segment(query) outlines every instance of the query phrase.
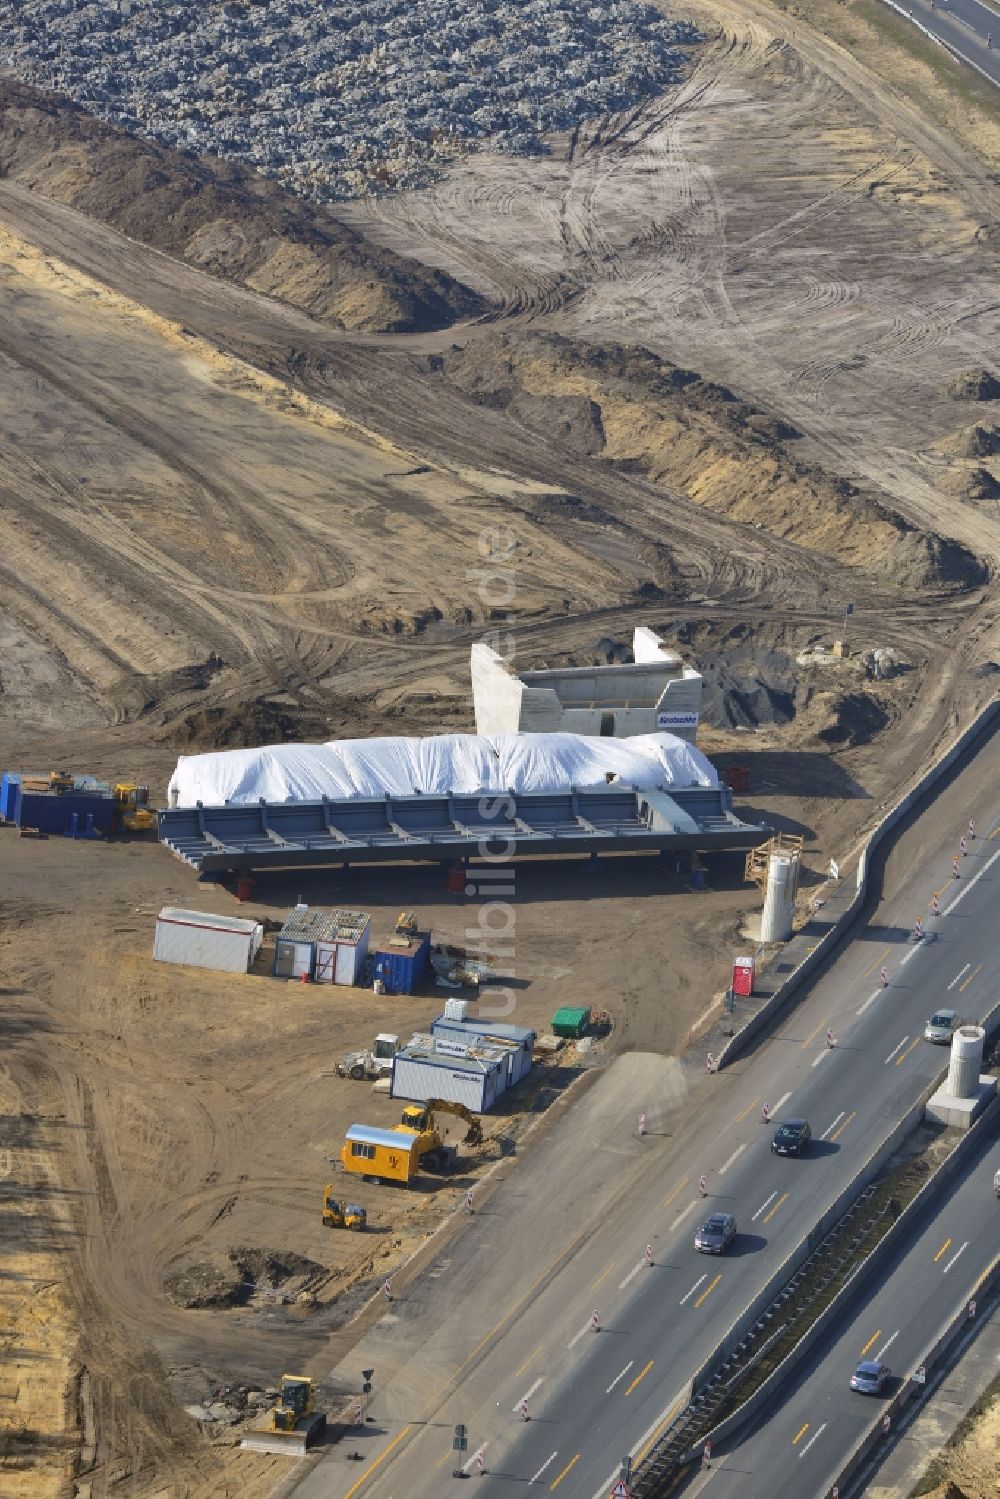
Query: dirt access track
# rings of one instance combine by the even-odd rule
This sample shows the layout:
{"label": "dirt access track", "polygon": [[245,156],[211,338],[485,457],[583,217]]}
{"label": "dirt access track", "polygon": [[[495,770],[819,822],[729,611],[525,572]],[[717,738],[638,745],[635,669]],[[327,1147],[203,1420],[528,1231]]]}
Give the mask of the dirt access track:
{"label": "dirt access track", "polygon": [[[813,873],[845,850],[993,688],[997,638],[997,226],[996,135],[983,128],[980,156],[801,17],[708,1],[696,11],[708,36],[681,91],[630,119],[605,121],[532,163],[472,158],[430,192],[351,208],[351,223],[396,256],[438,266],[490,310],[480,320],[417,333],[349,332],[309,315],[325,303],[269,272],[268,297],[144,245],[74,207],[88,173],[82,144],[46,127],[44,173],[26,150],[0,185],[0,421],[4,437],[0,764],[145,776],[159,797],[178,749],[285,737],[469,728],[467,647],[493,629],[512,639],[520,664],[608,659],[641,621],[662,631],[709,671],[756,656],[800,678],[790,719],[744,734],[707,729],[702,743],[751,765],[754,811],[804,832]],[[167,854],[134,843],[91,848],[3,835],[3,1184],[4,1486],[13,1494],[264,1494],[275,1466],[210,1445],[177,1405],[233,1378],[275,1378],[283,1359],[333,1366],[326,1340],[347,1337],[346,1254],[317,1230],[315,1206],[334,1130],[358,1104],[324,1075],[341,1049],[418,1014],[286,998],[286,987],[253,978],[246,989],[149,972],[151,913],[165,901],[210,905]],[[540,1020],[588,983],[620,1013],[615,1043],[676,1051],[722,982],[747,890],[720,869],[706,902],[641,872],[599,885],[527,878],[517,895],[526,1015]],[[319,1267],[308,1290],[327,1309],[179,1308],[166,1294],[171,1273],[207,1263],[223,1270],[234,1248],[297,1254]],[[870,684],[851,666],[795,673],[794,653],[837,632],[848,599],[856,647],[893,646],[911,669],[889,684]],[[401,876],[355,897],[384,926],[405,902],[439,926],[460,921],[430,877]],[[482,540],[500,526],[513,532],[514,598],[493,601],[483,580]],[[879,66],[921,80],[920,65],[884,47]],[[301,891],[264,891],[260,914],[278,915]],[[349,892],[314,881],[306,898],[346,904]],[[399,1255],[423,1229],[389,1232]],[[642,953],[623,978],[622,948]]]}

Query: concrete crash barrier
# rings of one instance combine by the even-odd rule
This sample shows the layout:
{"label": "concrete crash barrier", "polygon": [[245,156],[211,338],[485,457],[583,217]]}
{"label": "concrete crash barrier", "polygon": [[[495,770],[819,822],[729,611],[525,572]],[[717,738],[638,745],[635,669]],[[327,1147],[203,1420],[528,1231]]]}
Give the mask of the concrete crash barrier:
{"label": "concrete crash barrier", "polygon": [[1000,1304],[1000,1256],[997,1256],[975,1287],[976,1316],[970,1319],[968,1300],[944,1325],[921,1362],[924,1380],[911,1375],[873,1421],[849,1458],[837,1472],[831,1475],[824,1492],[837,1488],[841,1499],[848,1499],[852,1493],[860,1493],[891,1444],[907,1426],[938,1376],[944,1374]]}
{"label": "concrete crash barrier", "polygon": [[738,1057],[752,1038],[767,1027],[798,994],[808,980],[830,957],[847,935],[863,909],[868,897],[868,870],[871,857],[897,825],[936,784],[995,719],[1000,711],[1000,698],[994,698],[959,736],[945,753],[886,815],[873,831],[862,853],[858,867],[856,892],[847,908],[813,950],[792,972],[771,997],[727,1042],[718,1055],[716,1071]]}
{"label": "concrete crash barrier", "polygon": [[[969,1156],[996,1127],[1000,1118],[1000,1099],[995,1099],[921,1188],[858,1268],[778,1367],[749,1399],[709,1434],[714,1445],[732,1435],[767,1406],[798,1366],[844,1314],[851,1301],[884,1263],[898,1250],[937,1194],[953,1180]],[[868,1184],[862,1177],[874,1178],[873,1164],[878,1157],[887,1160],[904,1137],[895,1130],[891,1136],[892,1150],[887,1150],[888,1141],[865,1166],[847,1191],[855,1196]],[[908,1115],[906,1134],[919,1120],[912,1109]],[[993,1013],[994,1020],[1000,1013],[999,1006]],[[960,1317],[967,1317],[964,1304]]]}

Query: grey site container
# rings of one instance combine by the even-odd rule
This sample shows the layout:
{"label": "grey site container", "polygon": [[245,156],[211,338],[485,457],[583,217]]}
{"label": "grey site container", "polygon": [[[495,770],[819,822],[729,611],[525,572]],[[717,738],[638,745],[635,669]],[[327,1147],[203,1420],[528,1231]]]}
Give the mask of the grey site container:
{"label": "grey site container", "polygon": [[252,920],[168,907],[161,910],[156,923],[153,954],[155,960],[236,973],[247,973],[263,941],[263,925]]}
{"label": "grey site container", "polygon": [[481,1113],[489,1109],[506,1090],[506,1060],[502,1054],[469,1056],[452,1055],[422,1047],[418,1048],[408,1047],[397,1053],[393,1061],[391,1096],[421,1102],[436,1099],[462,1104],[472,1112]]}
{"label": "grey site container", "polygon": [[469,1045],[485,1044],[502,1048],[506,1056],[507,1087],[512,1087],[531,1070],[534,1046],[537,1038],[536,1031],[506,1023],[478,1019],[454,1020],[443,1014],[432,1022],[431,1033],[435,1038],[462,1040]]}

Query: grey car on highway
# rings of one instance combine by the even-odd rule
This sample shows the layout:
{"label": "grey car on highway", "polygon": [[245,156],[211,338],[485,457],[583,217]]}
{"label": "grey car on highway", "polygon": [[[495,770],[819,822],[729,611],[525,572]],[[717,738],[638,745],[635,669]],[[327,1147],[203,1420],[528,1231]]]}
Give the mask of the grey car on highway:
{"label": "grey car on highway", "polygon": [[717,1213],[712,1215],[695,1234],[694,1247],[704,1253],[722,1254],[735,1239],[737,1232],[737,1223],[734,1215]]}
{"label": "grey car on highway", "polygon": [[891,1376],[891,1372],[888,1367],[873,1360],[863,1360],[858,1365],[850,1380],[850,1389],[860,1393],[877,1395],[882,1393]]}

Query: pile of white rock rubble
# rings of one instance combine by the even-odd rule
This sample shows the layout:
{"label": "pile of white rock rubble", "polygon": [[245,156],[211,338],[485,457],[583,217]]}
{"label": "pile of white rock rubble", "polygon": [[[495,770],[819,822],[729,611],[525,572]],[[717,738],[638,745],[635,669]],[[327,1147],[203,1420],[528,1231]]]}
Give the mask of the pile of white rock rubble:
{"label": "pile of white rock rubble", "polygon": [[679,78],[686,47],[698,39],[694,29],[637,0],[301,0],[51,0],[0,0],[0,62],[24,83],[66,95],[97,117],[144,138],[247,163],[314,201],[328,201],[427,183],[446,161],[477,147],[520,155],[543,151],[545,134],[570,129],[583,119],[632,108]]}

